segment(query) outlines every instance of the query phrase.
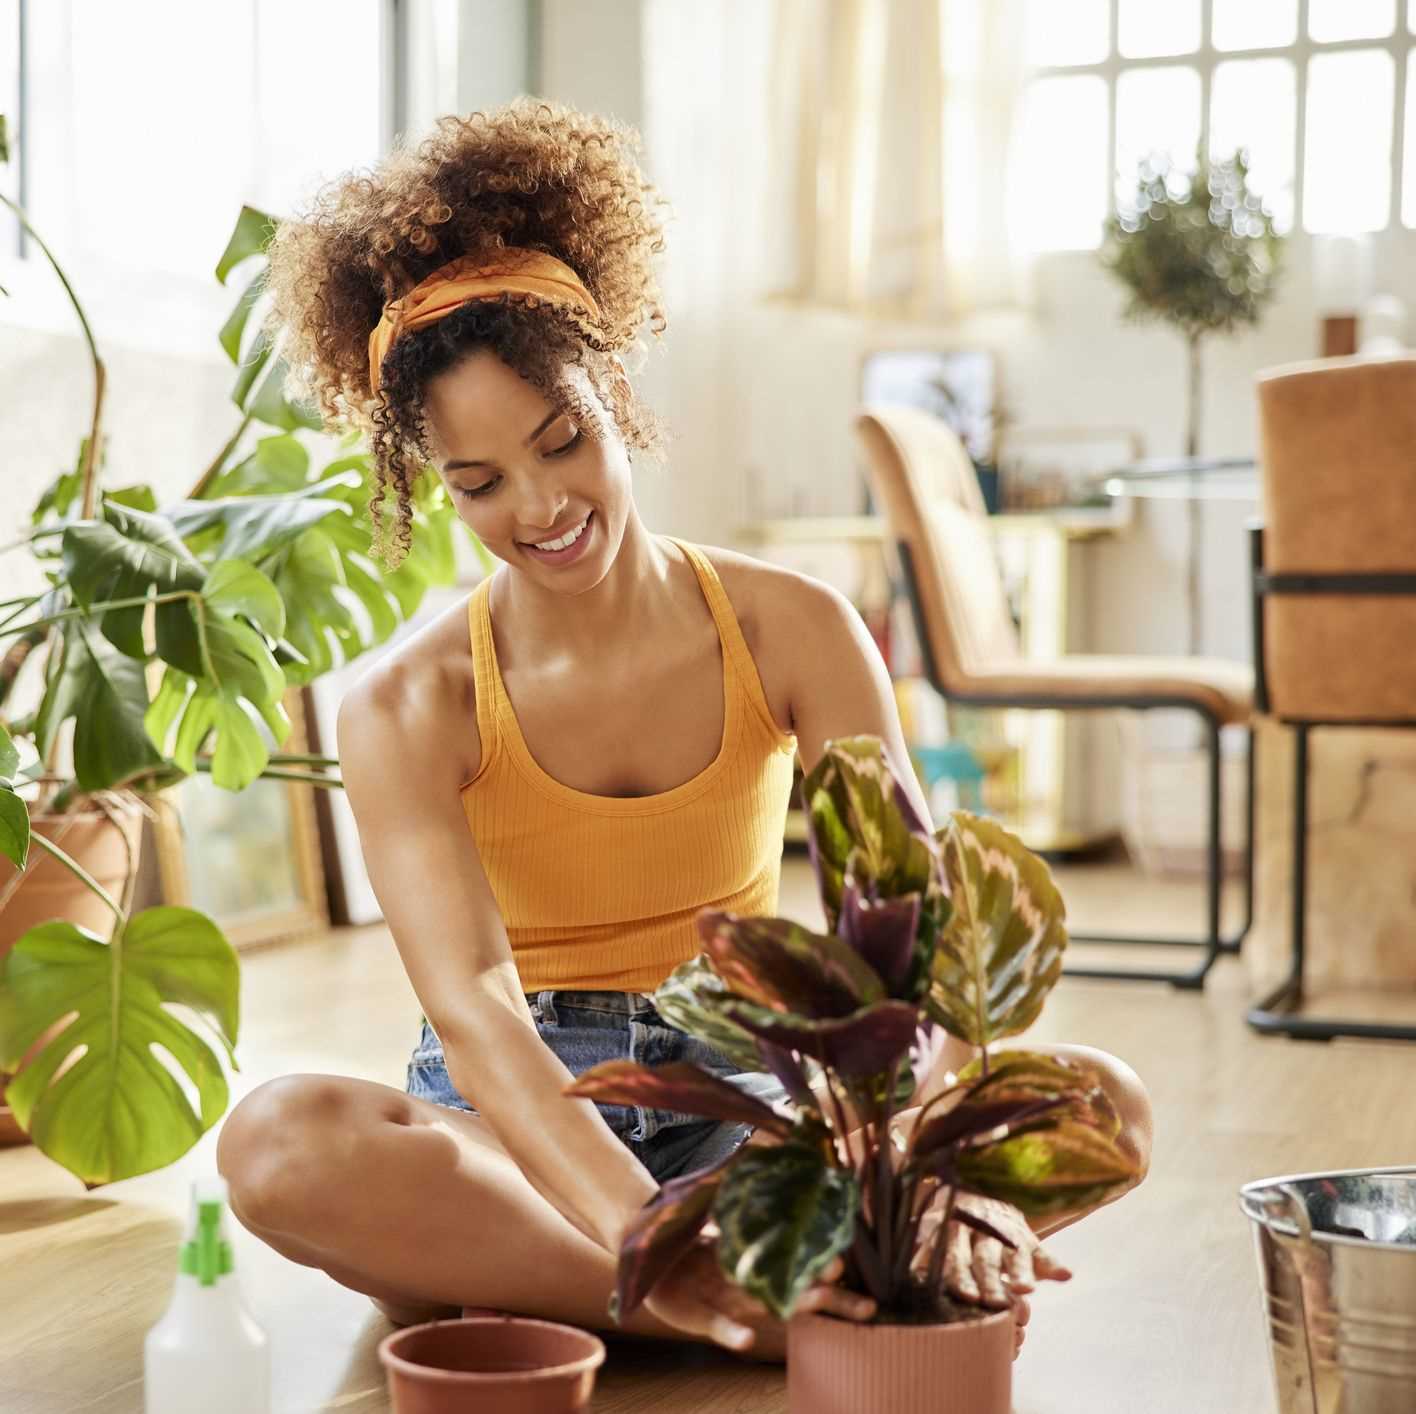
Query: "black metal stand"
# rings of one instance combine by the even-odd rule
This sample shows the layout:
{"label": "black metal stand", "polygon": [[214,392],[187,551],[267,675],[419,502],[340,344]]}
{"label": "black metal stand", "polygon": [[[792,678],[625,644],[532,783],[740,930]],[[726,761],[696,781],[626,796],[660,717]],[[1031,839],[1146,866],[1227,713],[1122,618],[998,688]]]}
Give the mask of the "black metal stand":
{"label": "black metal stand", "polygon": [[[1329,1041],[1338,1036],[1385,1040],[1416,1040],[1416,1025],[1368,1022],[1348,1018],[1306,1016],[1298,1013],[1305,1000],[1306,911],[1310,786],[1310,734],[1315,726],[1360,726],[1413,727],[1416,722],[1299,720],[1279,716],[1295,730],[1293,866],[1291,897],[1291,952],[1289,976],[1275,989],[1246,1012],[1246,1020],[1258,1033],[1314,1041]],[[1267,594],[1416,594],[1416,574],[1307,574],[1269,575],[1264,572],[1262,526],[1251,526],[1257,710],[1268,711],[1270,707],[1264,662],[1263,596]]]}
{"label": "black metal stand", "polygon": [[1080,693],[1064,695],[985,695],[947,691],[936,664],[922,610],[915,567],[909,545],[901,540],[897,545],[906,596],[910,605],[928,681],[947,701],[989,708],[1073,711],[1179,709],[1198,713],[1205,727],[1208,776],[1208,824],[1206,848],[1207,929],[1203,937],[1144,937],[1121,935],[1071,935],[1072,942],[1134,946],[1202,949],[1204,954],[1195,968],[1179,971],[1081,966],[1065,968],[1065,975],[1108,980],[1161,982],[1185,989],[1201,989],[1207,974],[1221,954],[1237,954],[1253,922],[1254,734],[1249,728],[1246,767],[1246,833],[1244,857],[1245,916],[1241,927],[1228,938],[1221,934],[1222,847],[1220,721],[1214,713],[1190,698],[1161,695],[1102,697]]}

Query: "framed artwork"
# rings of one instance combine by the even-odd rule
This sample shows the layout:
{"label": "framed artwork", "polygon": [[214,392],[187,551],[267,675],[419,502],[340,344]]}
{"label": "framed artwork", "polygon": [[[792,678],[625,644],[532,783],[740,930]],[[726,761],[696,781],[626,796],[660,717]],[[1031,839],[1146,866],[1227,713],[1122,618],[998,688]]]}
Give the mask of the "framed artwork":
{"label": "framed artwork", "polygon": [[912,406],[941,418],[956,432],[975,464],[991,464],[995,449],[995,371],[993,354],[982,350],[887,349],[867,353],[861,364],[861,402]]}
{"label": "framed artwork", "polygon": [[[191,777],[158,797],[155,836],[162,897],[165,903],[195,908],[211,916],[237,949],[249,949],[321,930],[329,923],[313,794],[318,788],[296,782],[262,779],[238,793],[220,789],[205,772]],[[292,687],[283,700],[293,728],[279,750],[298,754],[308,751],[303,694]]]}

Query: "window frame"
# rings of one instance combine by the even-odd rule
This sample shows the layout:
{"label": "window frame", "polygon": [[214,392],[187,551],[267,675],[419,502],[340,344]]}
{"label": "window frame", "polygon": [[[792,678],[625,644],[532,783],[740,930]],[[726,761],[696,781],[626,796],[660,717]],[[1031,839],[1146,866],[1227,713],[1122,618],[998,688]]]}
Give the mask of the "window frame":
{"label": "window frame", "polygon": [[[95,266],[73,270],[61,249],[54,252],[75,284],[91,323],[104,345],[166,355],[203,358],[225,366],[214,334],[229,313],[238,290],[220,285],[213,279]],[[0,251],[0,282],[10,295],[0,303],[0,327],[63,335],[78,333],[73,308],[46,258],[23,228],[17,226],[18,239]],[[410,98],[408,68],[415,24],[414,0],[378,0],[380,37],[379,127],[383,152],[390,151],[397,134],[406,130]],[[16,169],[16,201],[27,210],[30,179],[31,32],[29,22],[33,0],[17,0],[17,112],[11,115],[11,163]]]}
{"label": "window frame", "polygon": [[[1411,30],[1407,0],[1396,0],[1395,24],[1389,36],[1318,43],[1309,36],[1309,0],[1297,0],[1297,35],[1291,44],[1263,48],[1217,49],[1213,42],[1213,0],[1200,0],[1201,43],[1197,49],[1181,54],[1138,58],[1123,57],[1118,49],[1120,0],[1106,0],[1108,48],[1106,59],[1087,64],[1029,66],[1028,83],[1044,78],[1091,75],[1104,79],[1107,98],[1106,153],[1108,216],[1116,211],[1117,151],[1117,86],[1122,72],[1171,66],[1193,68],[1200,76],[1200,141],[1202,150],[1209,151],[1214,71],[1219,65],[1239,60],[1287,58],[1295,69],[1295,131],[1292,234],[1312,238],[1304,222],[1308,79],[1309,64],[1314,55],[1380,49],[1388,51],[1396,67],[1392,120],[1391,176],[1386,223],[1365,235],[1377,240],[1415,229],[1403,220],[1407,105],[1412,101],[1409,56],[1416,47],[1416,33]],[[1067,250],[1043,247],[1038,254],[1067,254]]]}

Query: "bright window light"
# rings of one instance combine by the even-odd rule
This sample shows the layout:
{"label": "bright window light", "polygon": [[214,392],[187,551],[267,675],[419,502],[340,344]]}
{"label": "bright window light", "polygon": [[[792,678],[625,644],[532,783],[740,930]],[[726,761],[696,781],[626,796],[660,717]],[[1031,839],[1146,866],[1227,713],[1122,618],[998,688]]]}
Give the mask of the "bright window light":
{"label": "bright window light", "polygon": [[1290,230],[1293,221],[1296,126],[1296,72],[1290,60],[1275,57],[1226,61],[1216,66],[1212,81],[1210,149],[1215,158],[1229,158],[1240,148],[1248,149],[1251,186],[1265,198],[1281,231]]}
{"label": "bright window light", "polygon": [[[1410,227],[1416,227],[1416,100],[1416,62],[1416,48],[1408,53],[1407,74],[1407,96],[1405,120],[1403,199],[1403,223]],[[1416,23],[1416,0],[1413,0],[1413,22]]]}
{"label": "bright window light", "polygon": [[1107,207],[1105,163],[1107,124],[1107,91],[1104,79],[1096,76],[1062,76],[1039,79],[1030,84],[1025,97],[1009,205],[1010,238],[1018,249],[1037,251],[1097,248]]}
{"label": "bright window light", "polygon": [[1047,67],[1097,63],[1106,58],[1110,47],[1108,0],[1029,0],[1027,57],[1030,64],[1039,67]]}
{"label": "bright window light", "polygon": [[1119,0],[1118,21],[1118,48],[1122,57],[1135,58],[1163,57],[1191,53],[1199,48],[1201,40],[1200,0]]}
{"label": "bright window light", "polygon": [[1215,49],[1226,51],[1272,48],[1292,44],[1297,34],[1297,0],[1213,0],[1212,38]]}
{"label": "bright window light", "polygon": [[1312,39],[1324,43],[1386,36],[1391,34],[1396,20],[1396,0],[1309,0],[1309,32]]}
{"label": "bright window light", "polygon": [[[1118,201],[1125,204],[1134,192],[1138,166],[1144,160],[1165,163],[1178,179],[1194,172],[1201,131],[1200,78],[1196,70],[1185,65],[1131,69],[1122,72],[1116,86],[1116,185]],[[1183,190],[1184,181],[1177,181],[1177,190]]]}
{"label": "bright window light", "polygon": [[1395,64],[1386,50],[1355,50],[1314,55],[1310,62],[1305,120],[1305,149],[1303,225],[1309,232],[1329,234],[1355,234],[1380,230],[1388,224],[1390,210]]}

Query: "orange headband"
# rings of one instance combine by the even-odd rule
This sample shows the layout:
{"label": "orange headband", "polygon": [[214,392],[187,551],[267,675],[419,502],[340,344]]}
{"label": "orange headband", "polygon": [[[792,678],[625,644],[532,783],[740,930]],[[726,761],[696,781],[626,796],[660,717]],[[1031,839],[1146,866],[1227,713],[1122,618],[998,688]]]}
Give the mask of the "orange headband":
{"label": "orange headband", "polygon": [[495,264],[475,264],[465,256],[436,269],[406,294],[386,304],[379,322],[369,336],[370,389],[376,395],[380,387],[382,363],[398,337],[436,322],[468,302],[493,298],[505,292],[533,295],[548,302],[579,310],[598,324],[601,319],[600,308],[573,270],[553,255],[509,246]]}

